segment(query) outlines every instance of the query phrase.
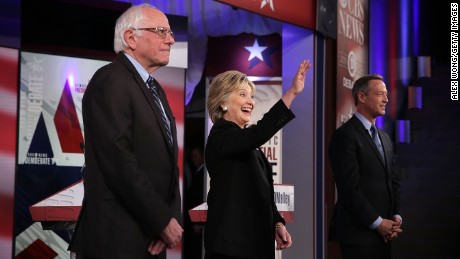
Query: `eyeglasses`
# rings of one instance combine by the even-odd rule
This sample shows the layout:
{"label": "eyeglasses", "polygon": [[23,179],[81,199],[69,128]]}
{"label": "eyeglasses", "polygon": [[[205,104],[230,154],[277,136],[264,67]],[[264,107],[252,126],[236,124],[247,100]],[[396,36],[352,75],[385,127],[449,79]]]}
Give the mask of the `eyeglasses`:
{"label": "eyeglasses", "polygon": [[166,38],[167,34],[171,35],[174,39],[174,35],[173,31],[170,30],[164,27],[154,27],[152,28],[134,28],[134,30],[142,30],[149,31],[156,34],[162,38]]}

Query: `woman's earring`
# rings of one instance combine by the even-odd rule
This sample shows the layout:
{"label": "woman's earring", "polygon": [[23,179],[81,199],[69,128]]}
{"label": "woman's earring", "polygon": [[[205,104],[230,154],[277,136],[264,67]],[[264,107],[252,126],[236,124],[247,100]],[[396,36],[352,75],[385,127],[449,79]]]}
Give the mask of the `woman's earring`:
{"label": "woman's earring", "polygon": [[223,106],[222,109],[225,113],[228,109],[226,106]]}

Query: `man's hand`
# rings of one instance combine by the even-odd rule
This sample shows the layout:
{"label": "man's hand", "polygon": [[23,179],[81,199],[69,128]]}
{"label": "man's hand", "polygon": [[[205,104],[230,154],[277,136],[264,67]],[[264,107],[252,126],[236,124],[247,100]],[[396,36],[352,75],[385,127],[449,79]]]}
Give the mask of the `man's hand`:
{"label": "man's hand", "polygon": [[402,223],[401,218],[399,217],[395,217],[393,218],[396,223],[396,224],[393,225],[393,231],[391,235],[387,236],[387,240],[391,240],[396,237],[397,237],[398,233],[401,233],[402,231],[401,227]]}
{"label": "man's hand", "polygon": [[183,231],[182,227],[180,225],[175,218],[172,218],[169,223],[166,227],[161,234],[161,239],[167,244],[168,248],[171,248],[175,247],[177,243],[181,240]]}
{"label": "man's hand", "polygon": [[400,222],[386,219],[383,219],[383,220],[379,226],[378,226],[377,230],[380,234],[384,240],[384,242],[387,242],[393,238],[397,236],[397,234],[402,232],[402,229],[400,228],[401,224]]}
{"label": "man's hand", "polygon": [[149,253],[153,255],[157,255],[161,253],[166,247],[167,246],[165,242],[163,240],[159,239],[158,240],[154,240],[150,241],[148,249]]}

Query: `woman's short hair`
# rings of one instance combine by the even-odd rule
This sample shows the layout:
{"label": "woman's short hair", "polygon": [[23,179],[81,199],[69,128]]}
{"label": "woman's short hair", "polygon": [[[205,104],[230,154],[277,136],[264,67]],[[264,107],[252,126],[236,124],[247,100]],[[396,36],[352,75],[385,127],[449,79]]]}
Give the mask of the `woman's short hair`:
{"label": "woman's short hair", "polygon": [[[114,51],[117,53],[121,52],[128,47],[128,45],[124,38],[125,31],[130,29],[142,27],[142,23],[145,18],[143,10],[145,8],[149,8],[156,9],[155,7],[149,4],[145,3],[138,5],[132,6],[125,11],[116,21],[114,37]],[[134,33],[138,36],[142,35],[143,31],[141,30],[135,30]]]}
{"label": "woman's short hair", "polygon": [[356,107],[358,104],[359,100],[358,95],[360,91],[364,92],[367,96],[369,93],[369,86],[368,82],[372,80],[379,80],[383,81],[383,77],[381,75],[375,74],[369,74],[361,77],[354,82],[352,90],[352,94]]}
{"label": "woman's short hair", "polygon": [[242,88],[242,87],[249,86],[251,89],[253,94],[255,94],[255,86],[253,82],[248,79],[247,75],[235,70],[230,70],[219,74],[214,78],[213,78],[209,88],[209,91],[207,101],[207,106],[209,115],[213,123],[220,119],[224,116],[224,112],[221,106],[227,99],[229,95],[233,92]]}

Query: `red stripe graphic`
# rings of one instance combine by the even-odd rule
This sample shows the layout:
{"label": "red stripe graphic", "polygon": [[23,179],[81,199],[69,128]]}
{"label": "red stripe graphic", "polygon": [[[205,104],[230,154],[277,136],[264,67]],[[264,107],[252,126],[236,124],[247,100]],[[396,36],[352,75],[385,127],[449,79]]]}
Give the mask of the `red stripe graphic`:
{"label": "red stripe graphic", "polygon": [[59,139],[61,146],[63,152],[72,153],[83,153],[80,147],[80,143],[83,143],[83,137],[78,118],[74,102],[73,102],[70,85],[67,79],[65,85],[54,119],[54,121]]}
{"label": "red stripe graphic", "polygon": [[51,259],[55,258],[58,254],[41,240],[37,239],[30,245],[18,254],[15,258],[18,259],[28,259],[32,258],[37,259]]}

